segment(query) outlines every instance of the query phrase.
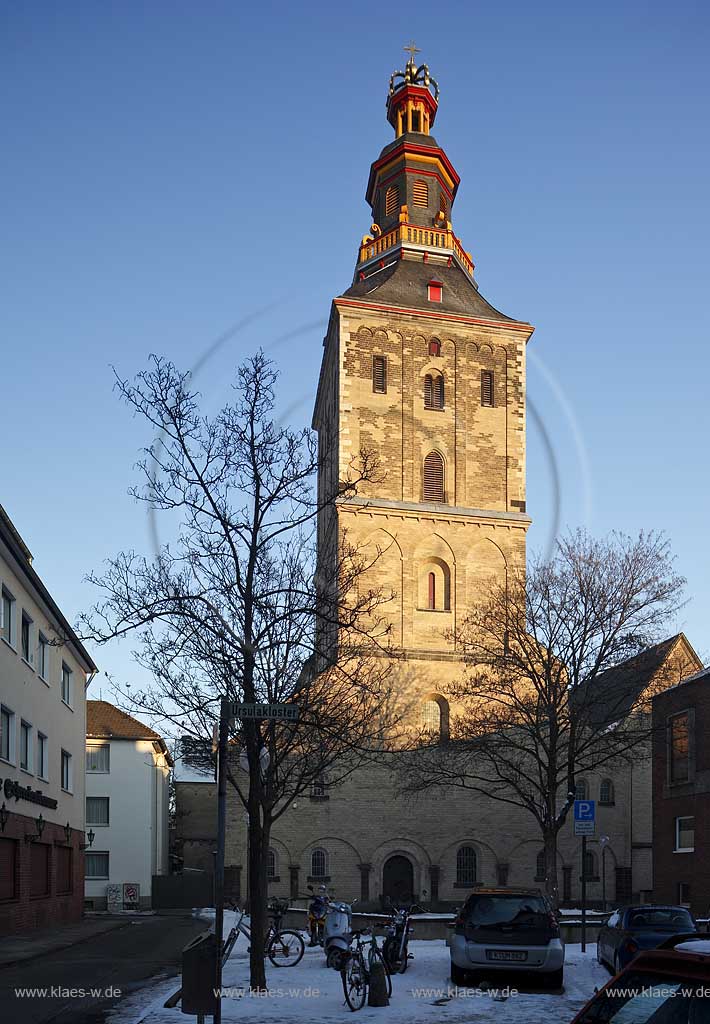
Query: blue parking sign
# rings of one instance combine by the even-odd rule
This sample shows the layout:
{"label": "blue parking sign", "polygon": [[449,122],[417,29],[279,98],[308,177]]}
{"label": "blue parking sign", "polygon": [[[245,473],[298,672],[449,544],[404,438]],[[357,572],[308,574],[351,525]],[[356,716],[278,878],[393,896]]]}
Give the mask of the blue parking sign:
{"label": "blue parking sign", "polygon": [[575,822],[595,822],[595,800],[574,800],[574,818]]}

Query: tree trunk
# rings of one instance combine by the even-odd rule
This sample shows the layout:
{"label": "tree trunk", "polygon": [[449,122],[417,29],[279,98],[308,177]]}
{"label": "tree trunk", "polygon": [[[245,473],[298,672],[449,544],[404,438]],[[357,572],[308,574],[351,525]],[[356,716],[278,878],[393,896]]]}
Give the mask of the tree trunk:
{"label": "tree trunk", "polygon": [[545,862],[545,892],[552,904],[553,908],[557,909],[559,902],[558,871],[557,858],[557,846],[558,832],[553,828],[548,828],[543,831]]}
{"label": "tree trunk", "polygon": [[264,950],[268,925],[267,904],[267,883],[265,867],[265,844],[269,841],[261,822],[260,809],[258,804],[253,808],[256,813],[252,814],[252,802],[250,799],[249,816],[249,850],[248,854],[249,876],[249,895],[251,930],[250,965],[250,988],[254,991],[262,991],[266,989],[265,963]]}

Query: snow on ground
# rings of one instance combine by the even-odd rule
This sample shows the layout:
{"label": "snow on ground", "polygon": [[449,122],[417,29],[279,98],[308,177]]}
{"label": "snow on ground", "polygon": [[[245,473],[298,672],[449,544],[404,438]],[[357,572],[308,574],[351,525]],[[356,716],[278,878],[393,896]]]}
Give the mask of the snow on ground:
{"label": "snow on ground", "polygon": [[[223,973],[224,996],[221,1015],[225,1022],[249,1020],[250,1024],[288,1024],[299,1021],[308,1022],[379,1021],[383,1024],[423,1024],[492,1021],[503,1024],[567,1024],[590,996],[610,978],[607,971],[596,962],[595,944],[589,944],[584,956],[579,945],[567,945],[564,993],[539,990],[520,980],[521,992],[506,994],[506,987],[516,988],[515,976],[500,977],[499,992],[454,988],[449,980],[449,951],[443,940],[411,940],[410,951],[414,956],[405,974],[393,977],[393,994],[388,1008],[365,1007],[354,1016],[344,1002],[340,974],[325,967],[323,950],[307,948],[302,961],[293,968],[275,968],[267,961],[268,995],[253,995],[248,992],[249,969],[246,938],[240,935]],[[123,1001],[108,1017],[109,1024],[179,1024],[186,1019],[179,1007],[165,1010],[163,1003],[179,986],[179,978],[156,981]],[[225,934],[233,925],[235,915],[225,912]]]}

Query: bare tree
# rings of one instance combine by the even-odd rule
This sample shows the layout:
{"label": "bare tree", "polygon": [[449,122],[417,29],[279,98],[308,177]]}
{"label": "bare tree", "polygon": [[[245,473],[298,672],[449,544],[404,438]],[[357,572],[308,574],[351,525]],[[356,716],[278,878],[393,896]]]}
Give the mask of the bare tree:
{"label": "bare tree", "polygon": [[557,855],[558,835],[574,803],[577,776],[630,759],[649,741],[651,697],[671,681],[663,650],[652,646],[680,604],[684,580],[675,573],[668,542],[658,534],[641,534],[635,539],[616,534],[599,541],[577,531],[560,542],[552,560],[533,562],[528,572],[511,573],[505,582],[492,588],[487,599],[471,609],[454,639],[469,667],[447,694],[454,708],[448,744],[438,745],[422,734],[398,757],[404,791],[415,792],[438,786],[462,787],[530,814],[539,828],[545,852],[547,894],[558,902]]}
{"label": "bare tree", "polygon": [[[83,621],[87,633],[100,644],[131,633],[139,638],[134,656],[153,681],[143,689],[117,687],[123,707],[171,726],[203,747],[218,722],[221,697],[249,703],[297,703],[299,721],[286,723],[247,720],[233,723],[227,777],[248,813],[249,899],[252,917],[251,986],[265,988],[263,945],[266,928],[267,862],[271,827],[292,802],[327,773],[333,784],[357,768],[393,727],[397,716],[390,680],[389,629],[377,610],[390,597],[361,583],[368,561],[343,533],[331,537],[328,573],[316,565],[314,534],[318,517],[337,532],[337,519],[325,513],[340,499],[356,493],[361,482],[377,479],[377,460],[362,450],[329,494],[313,487],[319,461],[316,439],[309,430],[294,431],[274,422],[276,371],[261,352],[238,369],[234,401],[212,417],[202,416],[188,376],[157,357],[133,384],[117,377],[118,394],[156,431],[156,440],[139,465],[142,483],[132,494],[162,512],[177,531],[176,542],[164,545],[153,561],[129,552],[112,557],[103,573],[90,576],[102,597]],[[238,767],[246,753],[247,772]]]}

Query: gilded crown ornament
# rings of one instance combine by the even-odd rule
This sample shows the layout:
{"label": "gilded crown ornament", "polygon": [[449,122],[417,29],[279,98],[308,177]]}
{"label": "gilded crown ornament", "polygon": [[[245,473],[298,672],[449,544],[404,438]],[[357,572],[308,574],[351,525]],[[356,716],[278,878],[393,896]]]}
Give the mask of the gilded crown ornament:
{"label": "gilded crown ornament", "polygon": [[399,89],[407,85],[419,85],[428,88],[434,87],[434,99],[438,101],[439,95],[438,83],[430,74],[428,64],[422,64],[417,66],[415,62],[415,54],[422,52],[412,42],[403,49],[411,55],[405,67],[404,71],[398,70],[391,75],[389,87],[389,95],[391,96]]}

